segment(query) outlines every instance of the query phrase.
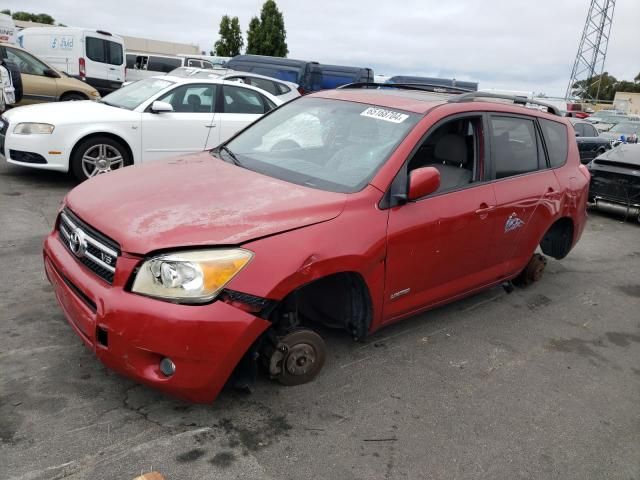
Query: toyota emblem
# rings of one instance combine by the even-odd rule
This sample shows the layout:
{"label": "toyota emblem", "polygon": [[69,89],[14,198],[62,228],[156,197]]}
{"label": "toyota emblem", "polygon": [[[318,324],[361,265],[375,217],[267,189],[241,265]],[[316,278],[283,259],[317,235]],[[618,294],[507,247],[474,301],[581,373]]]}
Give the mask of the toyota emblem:
{"label": "toyota emblem", "polygon": [[74,229],[69,238],[69,247],[76,257],[80,258],[84,256],[87,246],[84,233],[80,228]]}

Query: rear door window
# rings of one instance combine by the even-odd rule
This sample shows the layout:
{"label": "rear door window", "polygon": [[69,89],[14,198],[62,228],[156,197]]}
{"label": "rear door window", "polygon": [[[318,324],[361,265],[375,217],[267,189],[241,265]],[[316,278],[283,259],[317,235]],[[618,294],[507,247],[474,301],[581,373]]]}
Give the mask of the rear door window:
{"label": "rear door window", "polygon": [[164,73],[168,73],[177,68],[181,66],[182,62],[179,58],[162,57],[154,56],[150,56],[148,62],[146,69],[152,71],[160,72]]}
{"label": "rear door window", "polygon": [[246,77],[245,82],[247,82],[251,85],[274,95],[279,95],[275,82],[260,78],[252,77],[248,76],[250,77]]}
{"label": "rear door window", "polygon": [[584,136],[589,137],[595,137],[600,136],[595,128],[595,127],[589,124],[583,124],[584,132]]}
{"label": "rear door window", "polygon": [[574,124],[574,129],[578,136],[585,136],[585,133],[584,124],[580,123],[576,123],[578,124]]}
{"label": "rear door window", "polygon": [[119,43],[98,38],[87,36],[85,40],[86,55],[92,61],[100,63],[105,63],[113,65],[123,65],[123,52],[122,45]]}
{"label": "rear door window", "polygon": [[534,120],[517,117],[492,116],[490,120],[491,124],[491,155],[495,178],[500,179],[536,171],[539,169],[539,149]]}
{"label": "rear door window", "polygon": [[126,57],[126,67],[131,70],[135,68],[136,62],[136,55],[132,54],[127,54]]}
{"label": "rear door window", "polygon": [[224,109],[224,113],[253,114],[264,114],[273,108],[271,103],[265,97],[254,91],[247,88],[226,85],[223,87]]}
{"label": "rear door window", "polygon": [[188,59],[187,66],[191,67],[202,68],[202,63],[200,60],[192,59]]}
{"label": "rear door window", "polygon": [[[553,168],[562,166],[566,163],[568,152],[567,130],[564,124],[544,119],[540,119],[540,124],[544,137],[551,166]],[[585,127],[594,128],[589,125],[581,124],[575,125],[582,127],[582,136],[590,136]]]}

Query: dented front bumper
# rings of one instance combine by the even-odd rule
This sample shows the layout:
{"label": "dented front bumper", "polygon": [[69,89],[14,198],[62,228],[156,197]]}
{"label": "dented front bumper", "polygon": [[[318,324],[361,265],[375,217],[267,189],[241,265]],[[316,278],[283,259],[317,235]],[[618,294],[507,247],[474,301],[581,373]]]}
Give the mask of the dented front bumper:
{"label": "dented front bumper", "polygon": [[[192,402],[205,403],[213,401],[221,390],[238,362],[259,335],[269,327],[268,322],[221,301],[199,306],[173,304],[130,293],[125,287],[132,272],[141,259],[123,255],[118,258],[113,285],[109,285],[76,260],[62,244],[58,233],[54,232],[47,237],[44,247],[44,261],[47,277],[54,287],[57,300],[70,324],[83,341],[106,366],[141,383],[151,386],[169,394]],[[167,376],[160,371],[160,361],[166,357],[175,364],[175,374]]]}

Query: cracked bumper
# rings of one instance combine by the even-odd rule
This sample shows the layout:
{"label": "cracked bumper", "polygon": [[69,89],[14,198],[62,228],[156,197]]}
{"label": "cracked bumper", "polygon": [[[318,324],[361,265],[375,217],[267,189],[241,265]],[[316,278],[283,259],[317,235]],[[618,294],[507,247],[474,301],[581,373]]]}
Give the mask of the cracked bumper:
{"label": "cracked bumper", "polygon": [[[130,293],[123,288],[139,259],[122,256],[118,259],[114,284],[108,285],[76,260],[60,242],[56,232],[47,237],[44,246],[44,261],[47,277],[54,287],[57,300],[69,323],[84,342],[106,366],[126,376],[176,397],[199,403],[208,403],[215,399],[240,359],[259,335],[270,326],[268,322],[220,301],[201,306],[176,305]],[[159,361],[168,356],[176,366],[176,373],[168,377],[160,372]]]}

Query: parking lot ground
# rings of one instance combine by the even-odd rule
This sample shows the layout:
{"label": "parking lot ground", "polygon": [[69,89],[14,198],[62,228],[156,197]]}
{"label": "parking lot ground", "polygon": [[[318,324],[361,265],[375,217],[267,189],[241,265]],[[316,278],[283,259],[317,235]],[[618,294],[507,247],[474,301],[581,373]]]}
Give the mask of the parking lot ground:
{"label": "parking lot ground", "polygon": [[68,327],[42,271],[41,239],[51,229],[60,200],[73,184],[67,176],[7,166],[0,160],[0,269],[2,281],[0,300],[0,479],[131,479],[142,472],[157,470],[169,480],[180,479],[509,479],[640,479],[640,226],[592,213],[582,240],[565,261],[550,260],[542,280],[526,289],[517,289],[509,296],[499,287],[397,324],[358,344],[335,333],[327,336],[329,356],[317,381],[290,389],[261,378],[250,396],[226,390],[213,405],[190,405],[166,397],[106,370]]}

